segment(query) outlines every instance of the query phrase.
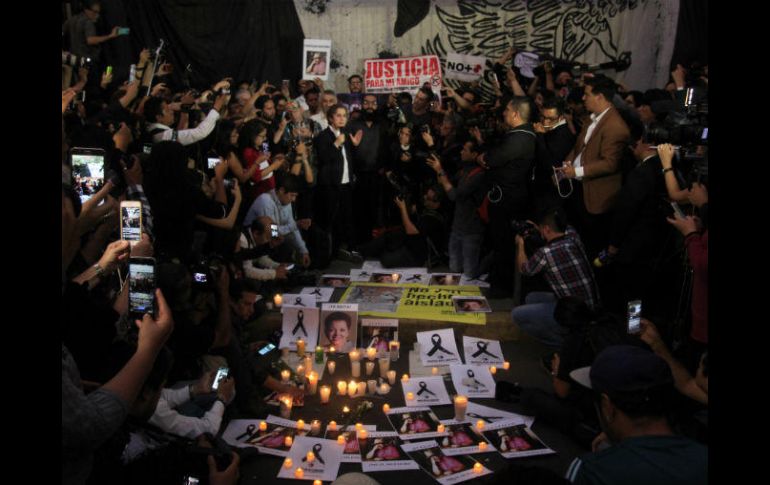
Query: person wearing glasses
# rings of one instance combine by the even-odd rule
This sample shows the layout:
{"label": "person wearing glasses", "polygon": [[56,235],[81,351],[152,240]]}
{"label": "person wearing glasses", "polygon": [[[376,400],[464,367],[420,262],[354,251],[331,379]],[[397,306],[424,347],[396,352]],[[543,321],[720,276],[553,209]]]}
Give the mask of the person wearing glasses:
{"label": "person wearing glasses", "polygon": [[[576,141],[576,136],[570,131],[565,117],[566,109],[566,104],[564,100],[558,97],[551,97],[544,101],[542,109],[542,121],[532,124],[537,137],[536,143],[535,186],[534,190],[536,199],[548,197],[554,200],[555,196],[554,189],[554,167],[561,168],[563,161],[570,152]],[[560,180],[558,193],[567,197],[570,192],[569,185],[566,180]]]}
{"label": "person wearing glasses", "polygon": [[110,33],[106,35],[98,36],[96,30],[96,23],[101,13],[102,8],[100,0],[84,0],[84,10],[79,14],[71,18],[64,26],[65,32],[69,33],[70,45],[70,52],[75,55],[90,59],[95,63],[99,60],[101,49],[100,45],[119,36],[118,32],[119,28],[118,26],[113,27]]}

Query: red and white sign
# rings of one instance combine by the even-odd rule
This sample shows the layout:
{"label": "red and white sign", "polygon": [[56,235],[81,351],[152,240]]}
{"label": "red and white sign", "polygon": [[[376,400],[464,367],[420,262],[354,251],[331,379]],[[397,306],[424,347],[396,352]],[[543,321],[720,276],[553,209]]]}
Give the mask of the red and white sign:
{"label": "red and white sign", "polygon": [[442,84],[442,73],[439,58],[434,55],[428,55],[391,59],[365,59],[365,93],[394,93],[407,92],[413,95],[427,82],[434,93],[439,94]]}

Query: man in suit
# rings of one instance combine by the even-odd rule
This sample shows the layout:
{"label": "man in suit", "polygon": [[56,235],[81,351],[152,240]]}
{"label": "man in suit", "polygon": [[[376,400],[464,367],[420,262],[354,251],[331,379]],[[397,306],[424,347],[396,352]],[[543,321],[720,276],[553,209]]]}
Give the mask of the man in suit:
{"label": "man in suit", "polygon": [[332,246],[333,252],[339,251],[338,257],[342,259],[352,259],[349,250],[354,242],[352,207],[352,186],[354,181],[352,144],[356,146],[360,144],[363,134],[360,130],[352,137],[342,131],[348,120],[348,112],[344,106],[337,104],[327,110],[328,127],[315,137],[313,144],[317,152],[317,178],[316,199],[318,224],[325,230],[332,234]]}
{"label": "man in suit", "polygon": [[591,122],[583,126],[575,146],[566,158],[562,171],[565,176],[581,183],[574,183],[576,197],[568,207],[571,221],[581,234],[586,246],[586,251],[589,256],[595,255],[599,250],[607,246],[612,216],[612,211],[620,191],[622,182],[620,160],[629,140],[629,129],[612,103],[616,90],[616,85],[612,80],[604,76],[597,76],[586,80],[584,96],[585,107],[591,114]]}
{"label": "man in suit", "polygon": [[[566,105],[563,99],[558,97],[552,97],[544,101],[542,111],[542,123],[534,123],[533,127],[537,135],[536,144],[536,155],[535,180],[533,190],[536,202],[536,206],[542,204],[542,206],[553,205],[549,202],[559,202],[554,185],[554,167],[559,168],[575,144],[576,138],[569,128],[565,116]],[[567,180],[561,180],[559,184],[559,193],[565,196],[570,193],[570,186]]]}

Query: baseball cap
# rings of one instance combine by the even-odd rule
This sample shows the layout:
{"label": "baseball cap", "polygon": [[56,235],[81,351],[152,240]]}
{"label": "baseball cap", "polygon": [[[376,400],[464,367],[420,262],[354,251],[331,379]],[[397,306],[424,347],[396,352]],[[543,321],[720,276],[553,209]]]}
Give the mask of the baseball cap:
{"label": "baseball cap", "polygon": [[599,392],[612,393],[610,392],[638,391],[672,383],[673,379],[669,366],[662,358],[650,351],[643,348],[629,345],[618,345],[605,348],[596,358],[592,366],[574,370],[570,373],[570,377],[581,385]]}

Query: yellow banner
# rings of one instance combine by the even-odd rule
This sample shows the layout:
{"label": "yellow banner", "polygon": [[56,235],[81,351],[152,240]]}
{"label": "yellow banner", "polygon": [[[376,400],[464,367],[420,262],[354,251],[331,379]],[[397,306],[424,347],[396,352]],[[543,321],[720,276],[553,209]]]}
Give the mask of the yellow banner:
{"label": "yellow banner", "polygon": [[486,318],[485,313],[467,313],[459,314],[455,312],[452,301],[452,296],[481,296],[481,290],[476,286],[431,286],[420,284],[385,284],[361,282],[351,282],[340,300],[341,303],[357,303],[359,307],[359,315],[390,318],[404,318],[432,320],[463,323],[478,325],[486,325]]}

